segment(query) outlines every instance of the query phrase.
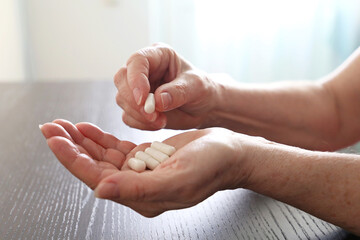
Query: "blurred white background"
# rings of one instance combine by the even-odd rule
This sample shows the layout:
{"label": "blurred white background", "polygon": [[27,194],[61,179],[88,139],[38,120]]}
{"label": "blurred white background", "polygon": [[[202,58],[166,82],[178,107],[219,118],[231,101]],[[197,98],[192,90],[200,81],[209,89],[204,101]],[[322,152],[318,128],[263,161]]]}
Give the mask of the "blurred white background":
{"label": "blurred white background", "polygon": [[80,0],[0,0],[0,81],[50,81],[83,80],[111,80],[114,74],[133,52],[140,48],[159,41],[170,44],[181,54],[200,68],[209,72],[226,72],[239,81],[248,82],[265,82],[289,79],[317,79],[335,68],[360,45],[360,0],[308,0],[298,1],[276,0],[269,1],[263,0],[244,1],[238,0]]}

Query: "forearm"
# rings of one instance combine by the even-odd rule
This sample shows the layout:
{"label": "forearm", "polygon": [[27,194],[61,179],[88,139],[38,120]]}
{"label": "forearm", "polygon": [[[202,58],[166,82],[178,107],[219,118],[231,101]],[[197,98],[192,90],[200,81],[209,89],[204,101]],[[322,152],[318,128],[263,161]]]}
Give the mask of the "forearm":
{"label": "forearm", "polygon": [[256,85],[240,84],[223,84],[224,77],[214,74],[208,77],[218,83],[218,88],[215,106],[207,121],[208,126],[220,126],[251,135],[259,135],[274,141],[309,149],[318,150],[334,150],[348,146],[360,140],[360,125],[358,124],[360,116],[360,48],[358,48],[347,60],[332,73],[317,82],[296,82]]}
{"label": "forearm", "polygon": [[250,161],[248,170],[251,172],[245,187],[254,191],[271,197],[296,207],[322,219],[344,228],[359,235],[360,233],[360,220],[359,216],[360,212],[360,156],[347,154],[318,152],[310,151],[266,141],[256,141],[247,149],[247,156]]}
{"label": "forearm", "polygon": [[320,83],[304,82],[294,82],[290,83],[282,83],[258,85],[242,84],[230,85],[218,83],[218,99],[210,118],[212,126],[218,126],[225,127],[238,132],[256,136],[262,136],[268,139],[278,142],[301,147],[308,149],[327,150],[332,150],[341,147],[332,145],[332,141],[337,132],[338,121],[332,97]]}

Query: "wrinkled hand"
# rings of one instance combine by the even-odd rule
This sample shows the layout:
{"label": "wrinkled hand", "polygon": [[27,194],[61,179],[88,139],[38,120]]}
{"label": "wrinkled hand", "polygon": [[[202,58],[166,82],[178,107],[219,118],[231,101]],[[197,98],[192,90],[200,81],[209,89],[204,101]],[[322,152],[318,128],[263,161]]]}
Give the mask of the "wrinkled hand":
{"label": "wrinkled hand", "polygon": [[48,145],[62,164],[74,175],[94,190],[97,197],[109,199],[129,207],[143,215],[149,217],[158,215],[167,210],[190,207],[200,202],[219,190],[239,187],[245,180],[247,176],[244,170],[244,164],[238,164],[239,160],[243,158],[244,153],[241,146],[234,139],[237,134],[227,130],[216,128],[186,132],[172,137],[164,141],[177,149],[176,153],[167,160],[159,165],[155,170],[138,173],[129,169],[126,163],[137,151],[146,149],[151,143],[145,143],[137,146],[131,142],[121,141],[112,135],[104,132],[97,127],[89,123],[79,123],[75,125],[65,120],[55,120],[54,122],[44,124],[41,128],[42,133],[46,137]]}
{"label": "wrinkled hand", "polygon": [[[164,127],[174,129],[187,129],[201,127],[207,119],[216,102],[217,91],[216,83],[208,79],[207,75],[203,72],[197,69],[178,55],[175,51],[166,45],[162,44],[156,45],[139,50],[128,59],[126,66],[122,67],[114,77],[114,82],[118,90],[116,98],[117,103],[124,111],[123,116],[123,120],[128,126],[148,130],[156,130]],[[154,92],[156,105],[156,111],[151,114],[146,114],[143,108],[149,92]]]}

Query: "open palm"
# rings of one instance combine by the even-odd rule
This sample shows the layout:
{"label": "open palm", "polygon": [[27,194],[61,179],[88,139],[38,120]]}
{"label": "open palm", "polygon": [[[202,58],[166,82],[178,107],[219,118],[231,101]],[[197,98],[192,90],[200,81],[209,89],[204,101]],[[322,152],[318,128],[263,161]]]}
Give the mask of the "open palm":
{"label": "open palm", "polygon": [[[224,187],[224,178],[213,178],[228,171],[228,166],[224,161],[234,156],[228,156],[231,152],[228,148],[232,145],[227,143],[227,130],[216,130],[212,129],[192,131],[173,136],[163,142],[175,147],[177,151],[173,156],[158,166],[155,170],[138,173],[129,169],[127,162],[137,151],[141,151],[150,146],[150,142],[138,145],[126,141],[122,141],[110,134],[103,131],[93,124],[87,123],[79,123],[74,125],[68,121],[59,119],[41,126],[41,131],[46,138],[49,146],[61,163],[75,176],[81,180],[92,189],[96,189],[95,193],[98,197],[109,199],[130,207],[145,216],[152,217],[170,209],[185,208],[196,204]],[[222,138],[226,140],[220,144]]]}

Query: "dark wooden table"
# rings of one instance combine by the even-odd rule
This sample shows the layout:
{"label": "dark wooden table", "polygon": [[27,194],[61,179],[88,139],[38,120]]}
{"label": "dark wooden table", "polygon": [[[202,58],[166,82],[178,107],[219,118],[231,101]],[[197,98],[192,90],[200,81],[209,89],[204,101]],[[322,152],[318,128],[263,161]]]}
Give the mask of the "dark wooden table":
{"label": "dark wooden table", "polygon": [[110,201],[95,199],[92,191],[72,175],[60,164],[49,150],[37,125],[58,118],[64,118],[73,122],[86,121],[94,123],[107,131],[115,134],[118,138],[140,143],[147,141],[161,140],[177,133],[177,131],[164,130],[156,132],[139,131],[125,126],[121,119],[121,110],[115,103],[115,88],[111,82],[78,82],[76,83],[52,83],[0,84],[0,124],[1,128],[0,141],[0,239],[209,239],[343,239],[348,235],[345,231],[333,225],[320,220],[299,210],[267,197],[242,189],[220,192],[194,207],[182,210],[170,211],[151,219],[145,218],[128,208]]}

